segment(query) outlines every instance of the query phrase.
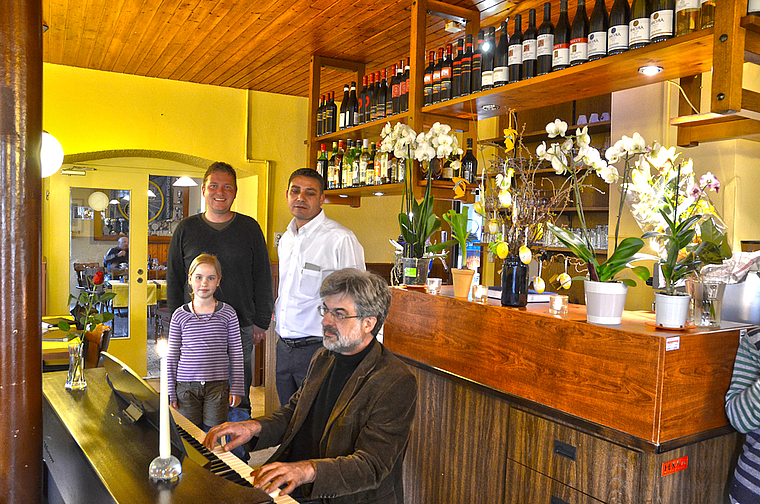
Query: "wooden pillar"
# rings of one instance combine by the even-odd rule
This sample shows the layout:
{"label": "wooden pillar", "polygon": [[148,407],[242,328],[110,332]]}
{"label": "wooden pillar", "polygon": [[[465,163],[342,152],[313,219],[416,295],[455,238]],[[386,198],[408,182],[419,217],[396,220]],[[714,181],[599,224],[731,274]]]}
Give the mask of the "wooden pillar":
{"label": "wooden pillar", "polygon": [[0,401],[3,409],[0,419],[3,452],[0,458],[0,495],[6,503],[36,503],[42,501],[42,413],[40,301],[41,262],[41,187],[39,156],[42,120],[42,23],[40,2],[24,0],[0,0],[0,84],[0,220],[0,267],[2,271],[3,292],[0,298]]}

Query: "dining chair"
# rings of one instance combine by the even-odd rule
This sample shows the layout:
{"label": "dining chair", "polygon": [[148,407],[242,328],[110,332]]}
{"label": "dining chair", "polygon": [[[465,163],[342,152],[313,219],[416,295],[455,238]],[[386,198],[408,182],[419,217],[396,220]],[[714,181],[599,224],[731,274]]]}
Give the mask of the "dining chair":
{"label": "dining chair", "polygon": [[92,332],[86,333],[85,337],[87,344],[85,359],[85,369],[103,366],[104,359],[101,355],[101,352],[107,351],[110,341],[112,331],[110,326],[100,325]]}

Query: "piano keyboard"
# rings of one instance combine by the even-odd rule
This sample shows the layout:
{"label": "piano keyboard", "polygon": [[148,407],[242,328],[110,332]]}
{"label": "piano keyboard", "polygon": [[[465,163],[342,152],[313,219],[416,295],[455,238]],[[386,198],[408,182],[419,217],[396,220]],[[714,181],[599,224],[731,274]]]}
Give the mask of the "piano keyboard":
{"label": "piano keyboard", "polygon": [[[179,428],[180,435],[205,457],[211,461],[206,467],[212,472],[226,479],[244,486],[253,486],[252,468],[232,453],[223,451],[221,446],[217,446],[212,450],[208,450],[202,443],[206,433],[175,410],[170,408],[175,422]],[[279,489],[275,492],[270,494],[276,504],[299,504],[296,500],[287,495],[279,495]]]}

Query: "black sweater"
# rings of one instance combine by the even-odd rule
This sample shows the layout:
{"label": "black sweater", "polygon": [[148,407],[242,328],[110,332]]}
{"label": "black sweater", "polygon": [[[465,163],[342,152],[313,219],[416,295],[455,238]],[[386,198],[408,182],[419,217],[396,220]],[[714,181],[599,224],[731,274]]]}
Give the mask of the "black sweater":
{"label": "black sweater", "polygon": [[184,303],[190,302],[188,279],[188,271],[191,263],[201,252],[215,255],[222,265],[221,282],[214,295],[216,299],[232,306],[236,310],[241,328],[254,325],[264,329],[268,328],[273,313],[273,296],[270,264],[265,240],[259,224],[251,217],[237,213],[227,226],[220,230],[215,229],[207,223],[200,213],[181,221],[173,234],[169,248],[167,266],[167,303],[171,314]]}

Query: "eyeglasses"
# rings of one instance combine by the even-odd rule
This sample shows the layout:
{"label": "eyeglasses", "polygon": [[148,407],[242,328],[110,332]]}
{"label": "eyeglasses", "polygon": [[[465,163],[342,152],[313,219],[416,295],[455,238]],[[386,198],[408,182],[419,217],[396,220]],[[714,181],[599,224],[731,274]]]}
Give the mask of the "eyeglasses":
{"label": "eyeglasses", "polygon": [[341,312],[334,310],[328,309],[325,305],[321,305],[316,308],[322,317],[329,313],[336,321],[340,322],[345,319],[360,318],[362,317],[359,315],[350,316],[346,315]]}

